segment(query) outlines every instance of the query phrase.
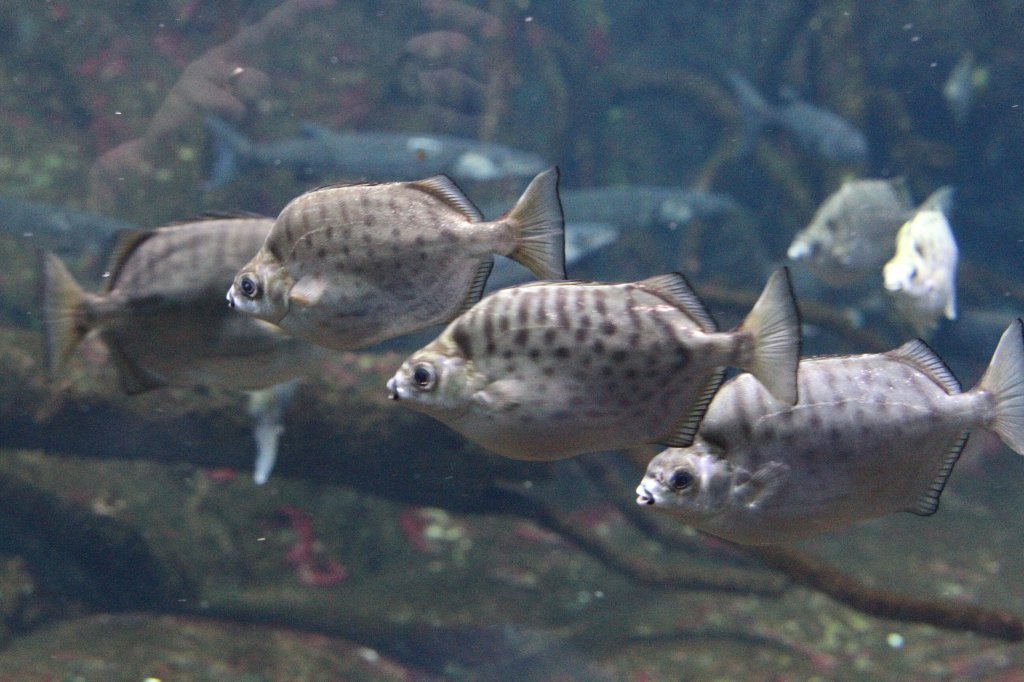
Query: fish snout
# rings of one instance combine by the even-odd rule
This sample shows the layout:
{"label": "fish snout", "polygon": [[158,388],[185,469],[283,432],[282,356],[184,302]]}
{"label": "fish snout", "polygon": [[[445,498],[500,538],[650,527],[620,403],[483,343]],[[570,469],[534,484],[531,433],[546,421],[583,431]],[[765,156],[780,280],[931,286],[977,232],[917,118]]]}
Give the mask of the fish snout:
{"label": "fish snout", "polygon": [[637,489],[637,505],[652,505],[655,503],[654,496],[641,484]]}
{"label": "fish snout", "polygon": [[235,309],[235,303],[233,295],[232,296],[233,287],[227,291],[226,298],[227,302],[230,309]]}
{"label": "fish snout", "polygon": [[386,387],[388,394],[388,398],[391,400],[396,400],[396,401],[400,398],[397,381],[396,377],[392,377],[387,383]]}

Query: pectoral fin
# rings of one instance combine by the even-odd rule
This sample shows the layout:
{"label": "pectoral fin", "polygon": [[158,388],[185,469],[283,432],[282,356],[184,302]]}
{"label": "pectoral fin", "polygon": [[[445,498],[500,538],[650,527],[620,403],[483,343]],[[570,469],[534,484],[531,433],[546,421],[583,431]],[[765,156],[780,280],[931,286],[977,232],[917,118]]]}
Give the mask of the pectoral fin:
{"label": "pectoral fin", "polygon": [[758,468],[749,479],[736,486],[733,493],[736,502],[750,508],[754,508],[760,505],[777,493],[787,479],[790,467],[782,462],[771,461]]}
{"label": "pectoral fin", "polygon": [[522,381],[511,379],[503,379],[493,382],[473,395],[473,402],[491,412],[502,412],[516,409],[530,400],[531,396],[529,390]]}
{"label": "pectoral fin", "polygon": [[327,287],[323,279],[308,277],[304,277],[294,284],[289,293],[289,298],[292,303],[304,307],[310,307],[317,304],[324,294]]}

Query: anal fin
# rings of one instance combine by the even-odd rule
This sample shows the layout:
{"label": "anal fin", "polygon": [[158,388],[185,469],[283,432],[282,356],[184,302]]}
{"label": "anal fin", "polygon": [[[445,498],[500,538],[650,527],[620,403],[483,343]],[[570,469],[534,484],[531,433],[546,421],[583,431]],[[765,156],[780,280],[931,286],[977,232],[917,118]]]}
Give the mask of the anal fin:
{"label": "anal fin", "polygon": [[959,435],[948,450],[937,475],[924,493],[918,497],[914,506],[908,509],[908,512],[921,516],[930,516],[937,511],[941,494],[955,465],[965,446],[969,436],[969,431],[965,431]]}

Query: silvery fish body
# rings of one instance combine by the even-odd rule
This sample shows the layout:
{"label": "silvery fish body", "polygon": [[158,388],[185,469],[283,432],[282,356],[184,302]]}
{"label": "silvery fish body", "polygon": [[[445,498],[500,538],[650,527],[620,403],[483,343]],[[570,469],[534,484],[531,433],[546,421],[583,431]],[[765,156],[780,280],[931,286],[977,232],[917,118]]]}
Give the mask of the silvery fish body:
{"label": "silvery fish body", "polygon": [[946,216],[940,211],[933,210],[919,212],[899,229],[896,239],[896,253],[883,269],[884,287],[891,295],[897,313],[911,325],[919,336],[926,336],[934,330],[941,315],[950,320],[956,320],[956,272],[958,261],[958,247]]}
{"label": "silvery fish body", "polygon": [[278,167],[282,165],[297,169],[304,176],[340,178],[368,181],[390,181],[445,172],[457,180],[485,181],[517,177],[530,177],[544,170],[549,164],[535,154],[501,145],[448,135],[373,131],[338,132],[313,124],[304,124],[301,137],[267,142],[256,142],[244,136],[223,120],[213,116],[207,116],[204,121],[214,137],[216,157],[206,189],[214,189],[229,183],[241,169],[254,166]]}
{"label": "silvery fish body", "polygon": [[654,442],[688,444],[726,364],[751,368],[784,400],[795,401],[795,369],[799,347],[799,324],[786,270],[775,273],[744,323],[731,332],[720,333],[680,274],[667,275],[633,283],[609,284],[579,282],[530,284],[495,292],[454,321],[436,340],[409,358],[388,384],[389,396],[410,408],[431,415],[472,440],[497,453],[516,459],[555,460],[586,452],[609,450]]}
{"label": "silvery fish body", "polygon": [[206,385],[246,389],[263,388],[299,375],[323,353],[309,344],[289,337],[270,325],[231,313],[223,303],[223,286],[265,238],[273,222],[268,218],[248,216],[206,219],[145,231],[132,231],[123,236],[115,248],[107,279],[107,291],[98,295],[83,291],[57,257],[47,253],[44,262],[44,323],[50,367],[57,369],[86,333],[96,330],[109,348],[125,390],[130,394],[165,385]]}
{"label": "silvery fish body", "polygon": [[848,121],[837,114],[799,99],[791,89],[783,89],[783,103],[779,105],[770,105],[750,82],[736,72],[730,72],[727,77],[741,107],[746,129],[742,153],[751,153],[762,130],[767,126],[777,126],[791,134],[802,148],[826,160],[843,163],[862,164],[867,160],[869,148],[865,135]]}
{"label": "silvery fish body", "polygon": [[420,181],[327,187],[300,195],[284,208],[258,254],[238,272],[228,293],[229,304],[240,311],[278,325],[291,334],[333,349],[356,349],[449,320],[479,299],[492,265],[492,254],[509,255],[543,279],[564,278],[563,224],[557,189],[557,170],[552,168],[535,177],[513,209],[495,221],[483,222],[479,212],[445,175]]}
{"label": "silvery fish body", "polygon": [[760,544],[787,542],[901,510],[929,516],[937,509],[940,494],[971,428],[993,429],[1013,450],[1024,454],[1024,340],[1018,319],[1004,333],[986,373],[976,388],[964,394],[942,361],[922,341],[913,341],[885,354],[804,359],[799,368],[799,402],[791,407],[774,400],[750,375],[741,375],[722,387],[711,404],[692,447],[668,449],[653,458],[637,491],[638,503],[669,512],[698,529],[739,543]]}
{"label": "silvery fish body", "polygon": [[847,181],[822,203],[806,228],[797,234],[788,249],[787,254],[790,259],[806,261],[816,275],[829,284],[839,286],[856,282],[878,271],[893,252],[895,235],[899,228],[912,214],[913,206],[901,180],[860,179]]}

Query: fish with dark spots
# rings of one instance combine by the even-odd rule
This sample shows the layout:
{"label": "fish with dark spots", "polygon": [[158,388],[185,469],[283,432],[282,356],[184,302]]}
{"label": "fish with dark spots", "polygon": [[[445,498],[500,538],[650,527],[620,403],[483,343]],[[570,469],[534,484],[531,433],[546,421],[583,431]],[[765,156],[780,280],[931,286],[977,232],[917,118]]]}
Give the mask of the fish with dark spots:
{"label": "fish with dark spots", "polygon": [[937,511],[940,495],[972,429],[989,429],[1019,455],[1024,452],[1024,324],[1018,318],[1005,331],[980,382],[965,393],[943,362],[924,342],[916,339],[888,353],[803,359],[798,369],[799,401],[794,405],[779,404],[750,374],[742,374],[724,385],[714,398],[691,447],[667,449],[652,459],[637,490],[637,502],[671,514],[697,529],[742,544],[768,544],[792,541],[903,510],[927,517]]}
{"label": "fish with dark spots", "polygon": [[[291,334],[329,348],[341,350],[355,349],[448,321],[480,299],[496,253],[515,260],[543,279],[564,279],[563,223],[557,188],[558,172],[553,168],[537,175],[507,215],[486,223],[473,205],[445,175],[412,182],[334,186],[308,192],[290,202],[277,218],[262,248],[237,274],[227,296],[230,305],[241,312],[278,325]],[[386,209],[394,203],[398,211]]]}
{"label": "fish with dark spots", "polygon": [[[431,415],[470,439],[499,454],[522,460],[555,460],[583,453],[630,447],[646,443],[689,444],[707,404],[720,382],[724,365],[732,363],[754,372],[783,403],[796,401],[795,373],[799,347],[799,323],[786,269],[774,274],[744,323],[730,332],[719,331],[681,275],[671,274],[631,283],[546,282],[526,285],[493,293],[455,320],[437,339],[409,357],[387,385],[390,397],[415,410]],[[602,335],[588,344],[576,341],[580,335]],[[509,320],[508,325],[493,325],[492,320]],[[473,344],[459,341],[469,336]]]}

